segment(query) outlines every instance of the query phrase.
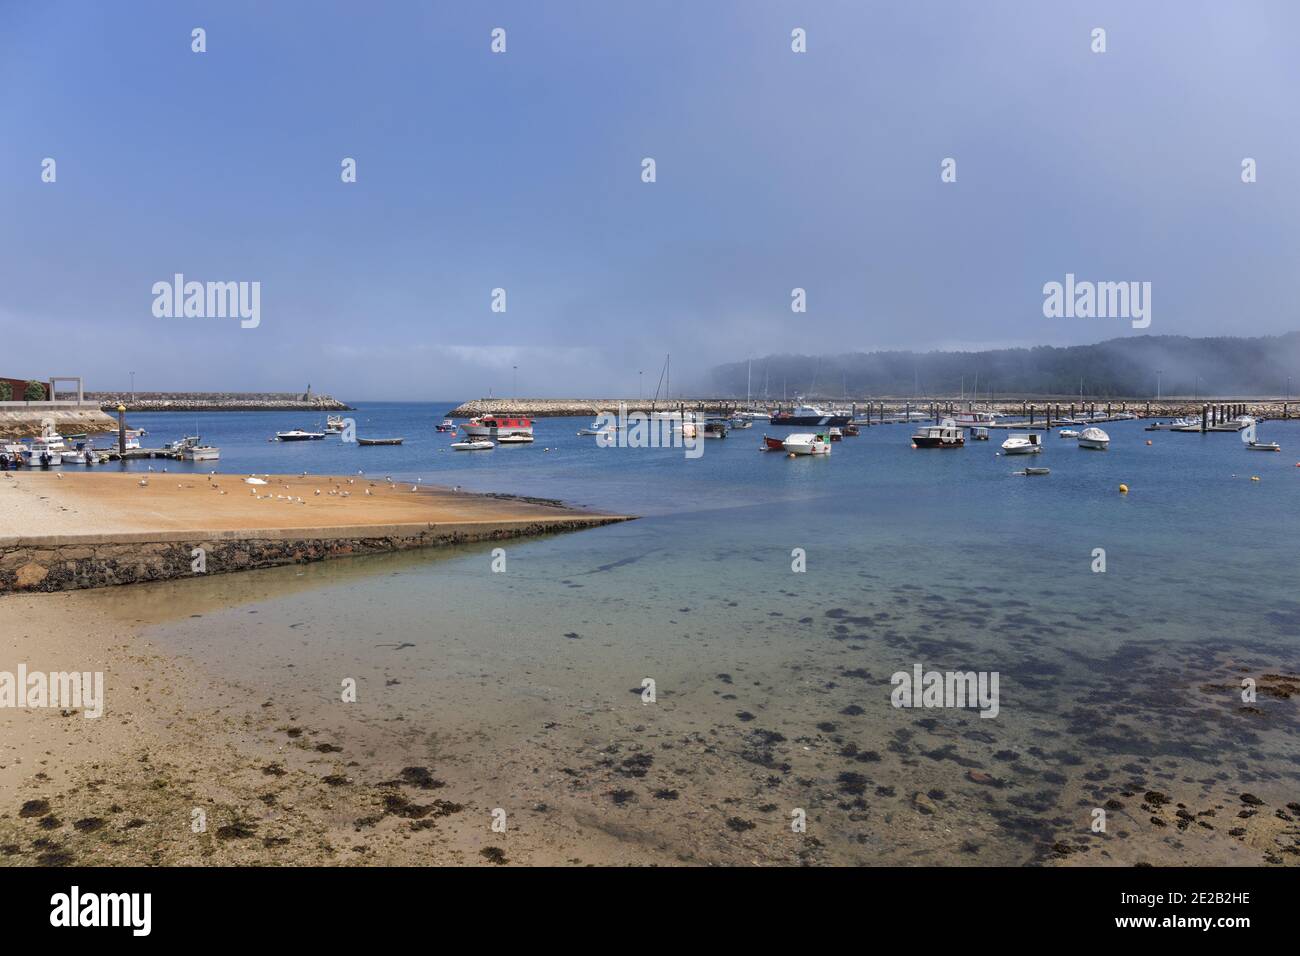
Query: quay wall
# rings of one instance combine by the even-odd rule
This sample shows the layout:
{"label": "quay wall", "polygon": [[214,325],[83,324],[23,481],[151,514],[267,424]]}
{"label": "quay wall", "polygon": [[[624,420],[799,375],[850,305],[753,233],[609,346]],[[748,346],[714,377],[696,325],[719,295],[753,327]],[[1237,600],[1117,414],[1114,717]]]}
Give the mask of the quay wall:
{"label": "quay wall", "polygon": [[203,548],[207,575],[360,555],[517,538],[569,531],[628,520],[626,516],[572,515],[552,518],[298,529],[153,532],[104,535],[65,535],[0,538],[0,592],[51,592],[193,577],[194,549]]}

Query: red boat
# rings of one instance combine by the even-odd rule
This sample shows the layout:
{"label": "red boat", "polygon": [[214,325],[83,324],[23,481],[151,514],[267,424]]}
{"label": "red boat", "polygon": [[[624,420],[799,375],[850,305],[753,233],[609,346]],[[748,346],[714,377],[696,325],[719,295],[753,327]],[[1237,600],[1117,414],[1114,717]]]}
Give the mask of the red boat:
{"label": "red boat", "polygon": [[784,447],[783,440],[779,438],[774,438],[764,435],[763,440],[764,444],[761,450],[768,451],[784,451]]}
{"label": "red boat", "polygon": [[462,433],[471,438],[495,439],[516,435],[533,435],[533,424],[530,418],[519,416],[487,415],[473,418],[461,426]]}

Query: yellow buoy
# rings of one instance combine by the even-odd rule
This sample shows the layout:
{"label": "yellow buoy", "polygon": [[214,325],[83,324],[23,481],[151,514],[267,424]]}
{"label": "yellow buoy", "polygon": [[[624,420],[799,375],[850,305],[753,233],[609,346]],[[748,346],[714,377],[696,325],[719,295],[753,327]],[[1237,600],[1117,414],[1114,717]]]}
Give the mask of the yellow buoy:
{"label": "yellow buoy", "polygon": [[1253,481],[1259,481],[1261,480],[1259,476],[1252,476],[1250,480]]}
{"label": "yellow buoy", "polygon": [[1125,484],[1119,484],[1119,492],[1122,494],[1127,494],[1129,490],[1128,486]]}

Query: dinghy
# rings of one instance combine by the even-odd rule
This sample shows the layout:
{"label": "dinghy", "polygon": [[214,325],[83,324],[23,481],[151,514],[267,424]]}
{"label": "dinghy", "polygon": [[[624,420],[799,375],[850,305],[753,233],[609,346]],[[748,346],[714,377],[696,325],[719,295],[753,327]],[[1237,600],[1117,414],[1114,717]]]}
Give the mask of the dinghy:
{"label": "dinghy", "polygon": [[464,440],[452,443],[450,447],[455,450],[460,451],[469,451],[490,450],[495,447],[493,442],[483,439],[474,439],[472,440]]}

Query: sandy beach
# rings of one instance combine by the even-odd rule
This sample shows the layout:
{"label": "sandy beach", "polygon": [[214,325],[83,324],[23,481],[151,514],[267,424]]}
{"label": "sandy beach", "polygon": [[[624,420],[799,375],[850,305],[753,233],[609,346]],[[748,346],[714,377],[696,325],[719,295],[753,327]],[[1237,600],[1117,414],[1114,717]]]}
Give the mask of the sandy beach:
{"label": "sandy beach", "polygon": [[371,476],[256,476],[259,484],[245,483],[248,476],[169,474],[160,467],[148,474],[61,472],[4,473],[0,480],[0,536],[142,533],[165,531],[207,531],[297,529],[381,525],[515,521],[566,513],[559,503],[471,494],[406,482],[399,484]]}

